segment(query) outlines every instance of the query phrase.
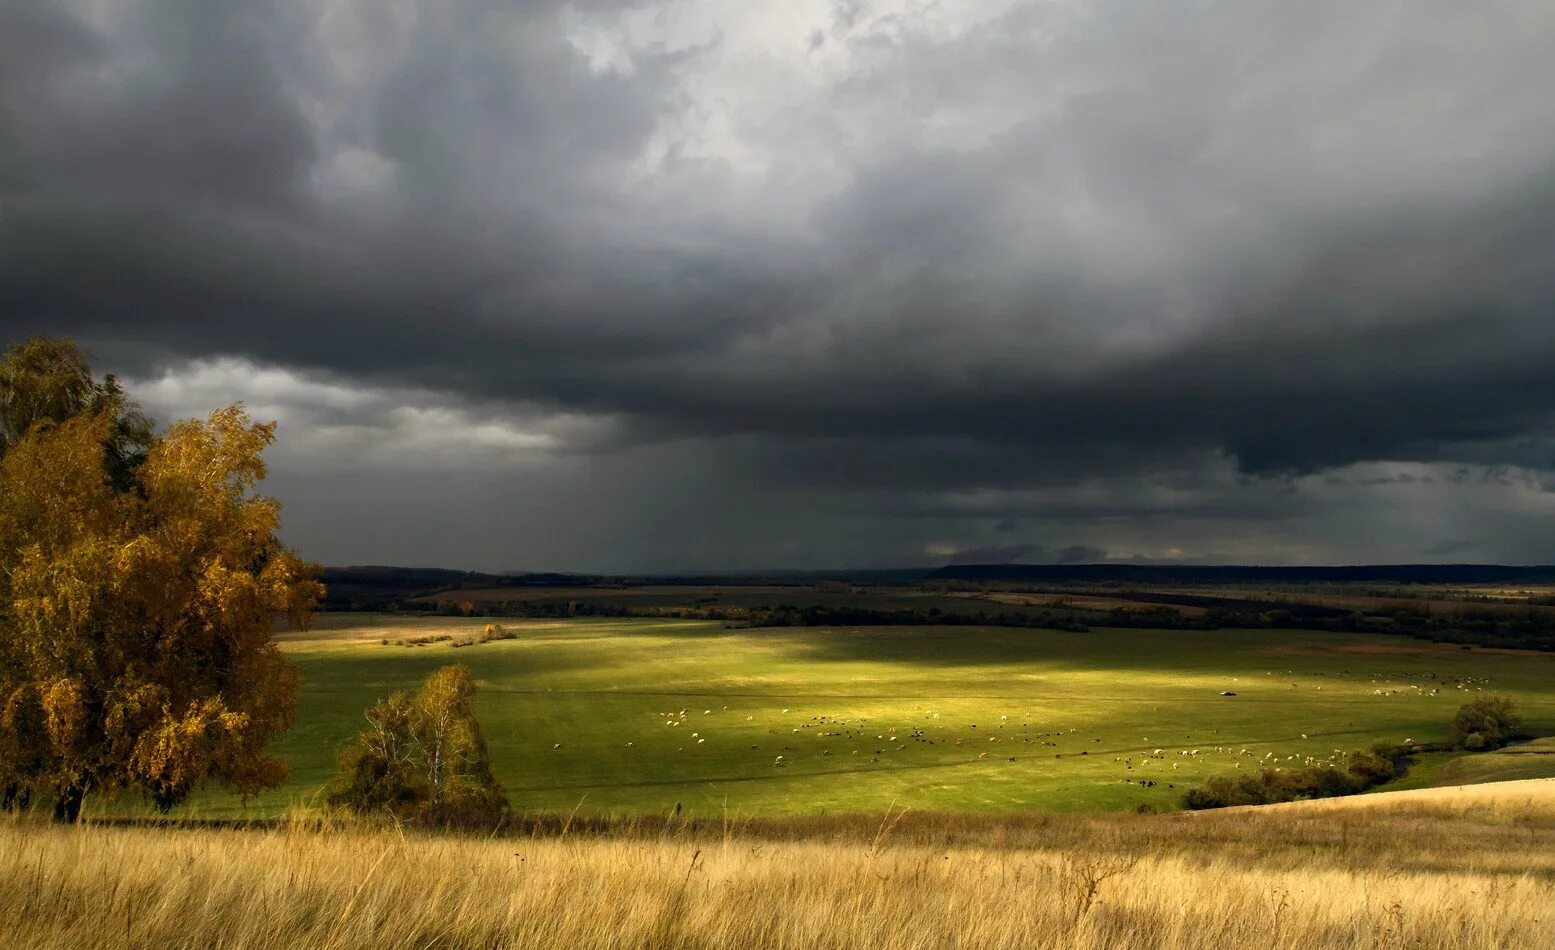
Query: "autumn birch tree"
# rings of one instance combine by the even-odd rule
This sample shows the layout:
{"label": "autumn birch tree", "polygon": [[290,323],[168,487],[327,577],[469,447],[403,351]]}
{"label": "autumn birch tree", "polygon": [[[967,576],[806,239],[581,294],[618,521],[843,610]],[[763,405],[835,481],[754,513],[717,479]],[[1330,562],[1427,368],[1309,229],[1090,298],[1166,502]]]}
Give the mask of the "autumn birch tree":
{"label": "autumn birch tree", "polygon": [[477,687],[468,667],[458,664],[443,667],[430,675],[414,695],[398,692],[368,708],[364,715],[368,725],[340,755],[340,772],[330,792],[330,803],[362,813],[385,812],[398,818],[430,824],[488,828],[500,822],[509,808],[503,788],[492,774],[486,744],[472,706]]}
{"label": "autumn birch tree", "polygon": [[292,725],[298,679],[273,640],[278,615],[303,626],[322,593],[315,571],[278,541],[279,505],[255,491],[265,472],[261,453],[274,440],[274,424],[254,424],[237,406],[171,427],[117,483],[114,449],[120,409],[110,401],[57,421],[44,417],[10,440],[0,464],[0,774],[9,804],[31,796],[52,796],[56,818],[75,821],[86,793],[139,790],[163,811],[182,801],[195,786],[212,780],[246,797],[284,781],[287,767],[264,748]]}

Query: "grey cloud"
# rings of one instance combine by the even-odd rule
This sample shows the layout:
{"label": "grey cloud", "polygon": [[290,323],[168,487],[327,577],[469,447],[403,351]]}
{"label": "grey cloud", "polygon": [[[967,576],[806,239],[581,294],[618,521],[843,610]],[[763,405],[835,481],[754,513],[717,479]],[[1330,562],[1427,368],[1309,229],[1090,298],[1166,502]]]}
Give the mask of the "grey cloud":
{"label": "grey cloud", "polygon": [[955,551],[948,560],[955,563],[1015,563],[1024,561],[1039,550],[1037,545],[1029,543],[1018,543],[1009,545],[971,548]]}
{"label": "grey cloud", "polygon": [[1050,557],[1054,563],[1087,563],[1103,560],[1107,556],[1105,550],[1096,547],[1084,545],[1070,545],[1051,552]]}
{"label": "grey cloud", "polygon": [[[690,453],[700,496],[728,512],[730,537],[707,543],[706,558],[862,560],[910,549],[974,515],[994,530],[969,546],[996,549],[1004,520],[1030,533],[1088,523],[1083,551],[1173,547],[1172,530],[1207,552],[1256,552],[1267,537],[1401,486],[1365,479],[1435,478],[1413,488],[1463,492],[1486,473],[1509,494],[1555,467],[1555,113],[1547,108],[1555,14],[1544,2],[1407,5],[1216,3],[1195,6],[992,4],[938,12],[851,1],[788,34],[757,32],[743,4],[352,2],[177,5],[137,0],[91,5],[19,0],[0,7],[0,339],[41,331],[78,334],[115,368],[147,381],[210,358],[235,357],[346,387],[417,394],[468,421],[565,415],[598,421],[554,429],[557,455],[611,473],[591,489],[614,498],[616,477],[653,488],[638,504],[679,512],[681,486],[667,474],[626,472],[627,460]],[[691,537],[660,547],[646,532],[616,539],[625,561],[696,560]],[[754,492],[796,525],[784,539],[737,536]],[[308,423],[384,428],[382,405],[318,409]],[[1337,551],[1354,540],[1328,520],[1279,557]],[[1371,461],[1466,465],[1395,476],[1347,469]],[[853,512],[869,522],[855,544],[824,526]],[[1324,471],[1342,480],[1321,498],[1301,478]],[[1541,550],[1507,528],[1506,552]],[[602,560],[596,548],[556,556]]]}
{"label": "grey cloud", "polygon": [[1424,552],[1430,557],[1441,557],[1455,555],[1460,555],[1473,550],[1476,546],[1474,542],[1463,539],[1450,539],[1431,546]]}
{"label": "grey cloud", "polygon": [[1016,543],[1016,544],[975,547],[958,550],[947,559],[950,563],[967,564],[1010,563],[1063,564],[1096,563],[1107,560],[1108,554],[1103,548],[1078,544],[1052,548],[1033,543]]}

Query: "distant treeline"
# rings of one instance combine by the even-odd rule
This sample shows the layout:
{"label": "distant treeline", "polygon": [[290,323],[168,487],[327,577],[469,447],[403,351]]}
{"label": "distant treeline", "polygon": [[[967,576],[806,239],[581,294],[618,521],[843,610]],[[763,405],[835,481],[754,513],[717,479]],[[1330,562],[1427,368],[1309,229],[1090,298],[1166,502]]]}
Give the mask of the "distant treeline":
{"label": "distant treeline", "polygon": [[1462,618],[1401,610],[1383,616],[1308,605],[1209,608],[1201,616],[1189,616],[1169,606],[1104,611],[1065,608],[1016,611],[979,610],[947,611],[938,608],[880,609],[858,606],[793,605],[738,607],[712,605],[650,606],[565,600],[463,602],[423,600],[392,603],[379,609],[431,614],[549,619],[572,617],[646,617],[713,620],[746,627],[866,626],[993,626],[1086,632],[1093,627],[1202,630],[1227,629],[1296,629],[1402,635],[1435,642],[1492,647],[1555,651],[1555,625],[1535,611],[1521,617]]}
{"label": "distant treeline", "polygon": [[562,574],[540,574],[506,575],[444,569],[383,566],[352,566],[323,569],[321,577],[327,589],[325,608],[337,610],[382,610],[400,602],[438,592],[468,588],[493,588],[535,586],[585,586],[599,582],[599,578]]}
{"label": "distant treeline", "polygon": [[1200,787],[1189,790],[1182,798],[1183,807],[1191,810],[1276,803],[1352,795],[1383,785],[1403,773],[1414,755],[1424,751],[1441,751],[1450,747],[1445,744],[1397,746],[1381,742],[1370,749],[1351,752],[1340,762],[1325,762],[1291,769],[1267,768],[1244,774],[1215,776]]}
{"label": "distant treeline", "polygon": [[1555,566],[1525,566],[1450,564],[1311,566],[1092,564],[1041,565],[1005,564],[950,565],[927,573],[924,579],[993,582],[1189,584],[1380,583],[1454,585],[1555,583]]}
{"label": "distant treeline", "polygon": [[737,575],[600,575],[542,572],[498,574],[435,568],[415,568],[388,566],[325,567],[320,575],[327,588],[325,610],[383,610],[416,598],[468,589],[585,588],[626,588],[649,585],[660,586],[708,587],[760,585],[805,588],[824,583],[863,584],[905,584],[923,576],[928,571],[790,572]]}
{"label": "distant treeline", "polygon": [[1444,743],[1394,745],[1380,742],[1369,750],[1356,750],[1336,761],[1334,757],[1321,761],[1311,758],[1295,768],[1276,767],[1213,777],[1201,787],[1188,791],[1183,798],[1184,808],[1197,809],[1266,804],[1355,794],[1384,784],[1401,775],[1417,753],[1457,750],[1476,751],[1500,748],[1509,743],[1532,738],[1510,698],[1491,695],[1473,699],[1459,709],[1450,726],[1451,741]]}
{"label": "distant treeline", "polygon": [[719,575],[603,575],[543,572],[501,574],[433,568],[362,566],[325,568],[321,576],[328,590],[326,609],[373,610],[414,598],[466,589],[668,586],[711,587],[762,585],[802,588],[820,584],[911,586],[924,584],[962,590],[998,586],[1112,586],[1109,596],[1191,606],[1216,606],[1226,599],[1128,590],[1127,586],[1299,586],[1373,584],[1389,596],[1409,597],[1411,587],[1437,585],[1522,585],[1555,584],[1555,567],[1482,565],[1381,565],[1284,567],[1111,564],[1044,565],[956,565],[935,569],[755,573]]}

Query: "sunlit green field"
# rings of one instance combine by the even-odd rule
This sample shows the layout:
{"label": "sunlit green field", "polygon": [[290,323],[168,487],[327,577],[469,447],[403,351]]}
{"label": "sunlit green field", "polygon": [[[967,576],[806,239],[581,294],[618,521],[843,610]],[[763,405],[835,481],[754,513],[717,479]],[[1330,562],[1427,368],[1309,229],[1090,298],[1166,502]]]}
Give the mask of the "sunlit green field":
{"label": "sunlit green field", "polygon": [[[312,632],[284,634],[283,646],[304,672],[297,727],[277,748],[294,765],[293,784],[250,805],[247,813],[268,814],[314,795],[331,774],[336,750],[360,728],[362,708],[394,689],[408,689],[443,663],[468,663],[483,685],[478,705],[496,771],[517,809],[624,813],[682,808],[701,815],[771,816],[906,808],[989,811],[1047,809],[1065,811],[1174,807],[1184,788],[1213,774],[1276,764],[1287,767],[1372,743],[1444,740],[1452,713],[1466,700],[1492,691],[1515,697],[1534,731],[1555,732],[1555,656],[1432,645],[1404,638],[1286,631],[1036,630],[964,627],[727,629],[715,622],[616,620],[514,621],[519,638],[456,649],[445,643],[406,648],[393,641],[417,635],[479,633],[483,620],[338,614],[323,616]],[[189,807],[197,815],[234,815],[243,807],[223,794],[205,794]]]}

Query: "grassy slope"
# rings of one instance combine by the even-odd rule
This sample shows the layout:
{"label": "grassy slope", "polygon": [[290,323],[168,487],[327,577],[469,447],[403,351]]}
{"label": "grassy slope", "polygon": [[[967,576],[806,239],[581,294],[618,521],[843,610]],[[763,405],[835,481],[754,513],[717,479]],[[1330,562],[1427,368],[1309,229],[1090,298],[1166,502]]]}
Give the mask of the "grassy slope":
{"label": "grassy slope", "polygon": [[1322,812],[1361,810],[1372,811],[1397,811],[1401,809],[1426,808],[1444,814],[1484,816],[1494,812],[1528,811],[1550,818],[1555,816],[1555,778],[1543,777],[1509,779],[1497,777],[1469,783],[1388,791],[1335,798],[1289,802],[1265,806],[1244,806],[1225,810],[1234,813],[1269,813],[1291,809]]}
{"label": "grassy slope", "polygon": [[[1280,806],[1173,815],[1072,817],[915,815],[892,825],[875,819],[797,819],[760,826],[619,828],[615,834],[506,839],[433,837],[390,829],[343,828],[324,835],[298,823],[267,830],[65,827],[0,819],[0,946],[64,950],[86,948],[484,948],[761,947],[922,949],[934,947],[1163,947],[1439,948],[1548,946],[1555,889],[1555,800],[1494,784],[1473,790],[1473,801],[1442,801],[1444,790]],[[1347,817],[1356,803],[1370,804],[1362,818]]]}
{"label": "grassy slope", "polygon": [[[518,808],[618,812],[666,810],[680,804],[697,813],[775,815],[884,810],[887,806],[976,811],[1128,809],[1142,803],[1170,808],[1185,787],[1218,772],[1250,768],[1266,753],[1292,763],[1379,741],[1440,740],[1455,708],[1481,688],[1515,696],[1534,729],[1555,732],[1555,656],[1461,649],[1394,638],[1305,632],[1096,630],[1085,634],[999,628],[724,629],[714,622],[588,621],[521,622],[521,638],[468,648],[380,646],[379,638],[478,631],[480,620],[330,614],[313,633],[288,635],[285,647],[305,673],[297,727],[278,749],[295,764],[295,785],[258,802],[259,811],[273,811],[328,780],[335,749],[358,729],[361,709],[390,690],[410,687],[444,662],[467,662],[485,685],[478,705],[497,772]],[[236,803],[211,794],[194,806],[202,814],[233,814]]]}
{"label": "grassy slope", "polygon": [[1434,774],[1432,784],[1439,786],[1532,779],[1555,778],[1555,738],[1543,738],[1492,752],[1458,757],[1442,765]]}

